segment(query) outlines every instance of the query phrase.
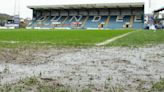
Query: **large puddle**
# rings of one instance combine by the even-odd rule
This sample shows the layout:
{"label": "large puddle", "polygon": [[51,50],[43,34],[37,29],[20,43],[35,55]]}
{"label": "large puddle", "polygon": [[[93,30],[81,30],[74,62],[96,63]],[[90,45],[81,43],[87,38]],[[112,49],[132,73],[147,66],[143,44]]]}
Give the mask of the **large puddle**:
{"label": "large puddle", "polygon": [[[99,47],[75,49],[50,49],[31,52],[27,55],[27,51],[21,51],[13,58],[9,58],[15,53],[9,54],[8,50],[3,50],[3,56],[0,57],[4,59],[0,60],[2,62],[0,65],[0,79],[1,77],[0,84],[2,85],[7,83],[11,84],[17,82],[21,79],[32,76],[37,76],[43,78],[51,78],[57,80],[61,83],[65,85],[70,85],[73,87],[84,87],[90,84],[92,84],[101,89],[108,84],[113,86],[120,85],[127,91],[135,90],[143,82],[142,86],[145,90],[151,88],[151,82],[155,82],[159,80],[164,77],[164,45],[158,45],[158,46],[138,48],[124,48],[120,47],[108,48]],[[9,56],[4,57],[4,52],[8,53]],[[28,61],[28,63],[24,62]]]}

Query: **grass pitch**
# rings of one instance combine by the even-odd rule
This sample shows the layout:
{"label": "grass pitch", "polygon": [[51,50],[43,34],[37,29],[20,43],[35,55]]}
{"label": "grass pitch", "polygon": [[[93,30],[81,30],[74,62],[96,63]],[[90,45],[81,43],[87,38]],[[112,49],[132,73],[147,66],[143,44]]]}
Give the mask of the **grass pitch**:
{"label": "grass pitch", "polygon": [[135,47],[148,45],[152,45],[163,44],[164,42],[164,30],[157,30],[156,32],[149,30],[145,30],[141,31],[135,32],[130,35],[124,37],[113,42],[107,45],[110,46],[128,46],[128,47],[130,46]]}
{"label": "grass pitch", "polygon": [[125,33],[129,32],[131,31],[124,30],[120,31],[120,30],[111,31],[107,30],[106,31],[102,30],[101,31],[93,30],[86,30],[88,31],[82,30],[29,30],[21,29],[19,30],[0,30],[0,46],[3,47],[12,47],[24,45],[34,45],[32,44],[39,45],[46,45],[63,46],[94,46],[95,44],[96,43],[104,41],[104,40],[112,38],[116,36],[121,35]]}
{"label": "grass pitch", "polygon": [[[95,30],[52,30],[35,30],[31,29],[32,30],[23,29],[7,30],[9,29],[5,30],[0,30],[0,47],[3,48],[17,47],[24,46],[34,46],[32,45],[39,46],[45,46],[43,45],[50,46],[64,47],[67,46],[95,46],[96,43],[99,43],[117,36],[124,34],[128,32],[135,31],[133,30],[99,30],[101,31]],[[149,44],[155,44],[164,43],[164,31],[162,30],[158,30],[157,32],[142,30],[144,31],[139,30],[141,31],[134,30],[138,32],[136,32],[132,33],[132,34],[117,40],[107,45],[108,46],[143,46]]]}

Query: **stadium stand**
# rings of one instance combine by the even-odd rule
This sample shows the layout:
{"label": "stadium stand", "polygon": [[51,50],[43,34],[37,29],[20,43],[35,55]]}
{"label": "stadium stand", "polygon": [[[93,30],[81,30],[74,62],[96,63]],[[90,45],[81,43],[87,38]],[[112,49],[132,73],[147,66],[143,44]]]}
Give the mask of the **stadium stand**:
{"label": "stadium stand", "polygon": [[33,18],[32,22],[28,25],[28,27],[35,28],[48,28],[75,29],[118,29],[129,28],[142,29],[144,26],[144,3],[111,3],[107,4],[84,4],[64,5],[49,5],[33,6],[29,6],[27,7],[33,10]]}

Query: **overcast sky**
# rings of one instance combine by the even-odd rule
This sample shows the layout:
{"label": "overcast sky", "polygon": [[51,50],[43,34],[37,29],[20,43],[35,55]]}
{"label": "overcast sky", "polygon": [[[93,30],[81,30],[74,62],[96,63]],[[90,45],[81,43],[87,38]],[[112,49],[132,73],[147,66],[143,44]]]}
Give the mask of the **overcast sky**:
{"label": "overcast sky", "polygon": [[[52,5],[67,4],[82,4],[86,3],[84,4],[91,3],[120,3],[135,2],[145,2],[145,12],[147,13],[151,13],[154,9],[158,9],[159,8],[164,7],[164,0],[150,0],[152,1],[151,10],[149,7],[149,0],[23,0],[17,0],[17,5],[18,3],[18,1],[20,2],[20,16],[24,18],[28,18],[27,17],[31,18],[32,16],[32,10],[28,9],[27,6],[30,5]],[[0,2],[0,13],[6,13],[12,15],[14,15],[14,1],[16,0],[0,0],[1,4]]]}

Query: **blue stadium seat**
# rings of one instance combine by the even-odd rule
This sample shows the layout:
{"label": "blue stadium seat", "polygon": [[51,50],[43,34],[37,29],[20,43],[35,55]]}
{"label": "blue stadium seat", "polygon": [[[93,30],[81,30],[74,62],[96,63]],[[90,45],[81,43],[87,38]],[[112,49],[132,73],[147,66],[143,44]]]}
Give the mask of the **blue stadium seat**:
{"label": "blue stadium seat", "polygon": [[144,18],[142,16],[141,20],[135,21],[135,20],[134,18],[133,28],[136,29],[140,29],[144,28],[144,21],[143,23]]}
{"label": "blue stadium seat", "polygon": [[136,29],[142,29],[143,27],[143,23],[141,22],[134,22],[133,24],[133,28]]}
{"label": "blue stadium seat", "polygon": [[[69,16],[65,22],[63,23],[64,25],[64,27],[71,27],[71,22],[73,21],[70,21],[72,17],[73,16]],[[64,20],[63,19],[63,21],[64,21]]]}
{"label": "blue stadium seat", "polygon": [[131,16],[124,16],[123,22],[126,23],[126,22],[130,22],[130,20]]}
{"label": "blue stadium seat", "polygon": [[86,23],[85,26],[85,28],[98,28],[98,25],[103,22],[105,23],[105,22],[107,18],[107,16],[101,16],[101,19],[99,21],[95,22],[93,20],[94,16],[89,16],[89,18]]}
{"label": "blue stadium seat", "polygon": [[[33,27],[53,28],[52,21],[53,23],[52,19],[56,22],[61,22],[61,26],[60,23],[57,27],[69,28],[73,28],[71,24],[73,22],[82,22],[82,26],[80,27],[85,28],[95,28],[97,29],[99,24],[102,23],[104,23],[104,25],[107,20],[108,16],[100,16],[100,21],[98,17],[93,16],[89,16],[88,20],[87,20],[85,24],[84,21],[87,18],[84,16],[76,16],[77,19],[73,18],[73,16],[69,16],[68,19],[67,16],[59,16],[53,17],[55,16],[51,16],[49,17],[48,17],[42,21],[41,20],[39,21],[36,19],[32,20],[32,22],[27,26],[30,27],[35,28]],[[105,29],[119,29],[123,28],[123,25],[128,22],[130,22],[131,18],[130,14],[129,16],[124,16],[123,18],[123,22],[118,22],[116,21],[117,17],[118,16],[110,16],[109,23],[109,24],[104,26]],[[133,24],[133,28],[138,29],[139,29],[143,28],[143,24],[142,22],[138,22],[134,21]],[[67,17],[67,20],[64,19],[66,19]],[[63,22],[64,20],[64,24]],[[83,24],[84,22],[84,26]],[[96,18],[98,19],[95,19]]]}
{"label": "blue stadium seat", "polygon": [[109,24],[104,28],[108,28],[113,29],[123,28],[123,24],[125,23],[121,22],[116,22],[117,16],[110,16]]}
{"label": "blue stadium seat", "polygon": [[123,18],[123,22],[118,22],[116,21],[117,17],[118,16],[110,16],[109,24],[105,26],[105,28],[114,29],[119,29],[123,28],[123,25],[128,22],[130,22],[130,16],[124,16]]}

